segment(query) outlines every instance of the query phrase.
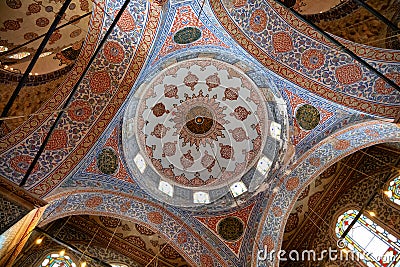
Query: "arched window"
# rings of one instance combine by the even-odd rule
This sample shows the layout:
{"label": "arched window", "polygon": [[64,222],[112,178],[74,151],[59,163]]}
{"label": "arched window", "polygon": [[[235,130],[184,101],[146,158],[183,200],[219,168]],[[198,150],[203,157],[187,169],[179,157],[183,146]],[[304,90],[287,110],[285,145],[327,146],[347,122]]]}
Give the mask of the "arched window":
{"label": "arched window", "polygon": [[389,198],[391,201],[399,205],[400,205],[400,176],[399,176],[393,180],[389,183],[388,189],[385,193]]}
{"label": "arched window", "polygon": [[[365,262],[368,267],[400,267],[400,241],[394,236],[364,215],[362,215],[353,226],[346,236],[345,238],[347,246],[351,251],[359,256],[361,260]],[[337,237],[341,237],[343,233],[351,223],[358,213],[358,210],[348,210],[338,218],[335,230]]]}
{"label": "arched window", "polygon": [[54,254],[47,255],[46,257],[40,266],[41,267],[76,267],[76,264],[72,261],[70,257],[66,255],[63,256],[59,254],[54,253]]}

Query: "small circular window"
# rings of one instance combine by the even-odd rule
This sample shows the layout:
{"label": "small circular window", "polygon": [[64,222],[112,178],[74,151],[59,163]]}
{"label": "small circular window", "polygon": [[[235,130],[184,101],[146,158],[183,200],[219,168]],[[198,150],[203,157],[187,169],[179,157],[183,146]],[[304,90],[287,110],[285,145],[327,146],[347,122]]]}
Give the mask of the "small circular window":
{"label": "small circular window", "polygon": [[201,32],[198,28],[194,27],[185,27],[176,32],[173,38],[174,42],[178,44],[189,44],[194,42],[201,38]]}

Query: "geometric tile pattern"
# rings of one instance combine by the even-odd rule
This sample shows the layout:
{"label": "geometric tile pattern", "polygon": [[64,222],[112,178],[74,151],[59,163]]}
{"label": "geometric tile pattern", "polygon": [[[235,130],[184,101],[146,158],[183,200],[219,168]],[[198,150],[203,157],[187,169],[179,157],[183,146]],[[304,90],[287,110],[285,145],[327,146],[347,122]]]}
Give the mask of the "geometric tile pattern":
{"label": "geometric tile pattern", "polygon": [[10,227],[12,226],[28,213],[28,210],[20,205],[16,203],[11,201],[0,195],[0,235],[4,232]]}

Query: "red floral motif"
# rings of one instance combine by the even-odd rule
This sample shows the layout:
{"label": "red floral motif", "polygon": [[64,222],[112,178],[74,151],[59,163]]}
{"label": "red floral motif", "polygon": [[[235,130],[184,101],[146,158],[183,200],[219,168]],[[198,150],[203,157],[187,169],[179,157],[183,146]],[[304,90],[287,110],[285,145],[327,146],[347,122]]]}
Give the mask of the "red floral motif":
{"label": "red floral motif", "polygon": [[256,153],[257,152],[261,149],[262,144],[262,140],[260,135],[259,135],[254,139],[252,141],[253,145],[253,149]]}
{"label": "red floral motif", "polygon": [[364,133],[372,137],[378,137],[380,136],[379,132],[375,131],[376,130],[367,129],[363,132],[366,132]]}
{"label": "red floral motif", "polygon": [[164,245],[162,250],[160,251],[162,256],[168,259],[176,259],[180,257],[181,257],[179,253],[171,246],[167,244],[165,245]]}
{"label": "red floral motif", "polygon": [[49,24],[50,20],[45,17],[41,17],[42,18],[38,18],[36,21],[36,25],[39,27],[45,27]]}
{"label": "red floral motif", "polygon": [[219,86],[220,84],[220,80],[217,73],[213,73],[215,74],[209,76],[209,77],[206,78],[206,83],[209,88],[208,87],[208,91],[212,91],[212,89]]}
{"label": "red floral motif", "polygon": [[102,204],[103,200],[103,198],[99,196],[93,196],[91,197],[85,201],[85,206],[89,208],[95,208],[101,204]]}
{"label": "red floral motif", "polygon": [[[14,9],[18,9],[22,6],[22,2],[19,0],[7,0],[6,3],[10,8]],[[40,1],[39,3],[41,3]]]}
{"label": "red floral motif", "polygon": [[19,24],[23,22],[23,19],[21,18],[16,19],[18,20],[7,20],[3,22],[4,28],[1,28],[0,31],[6,32],[8,30],[15,31],[19,29],[20,29],[21,25]]}
{"label": "red floral motif", "polygon": [[158,138],[163,138],[170,129],[169,127],[166,127],[162,124],[157,124],[154,128],[152,133],[151,131],[151,135],[152,135]]}
{"label": "red floral motif", "polygon": [[311,165],[316,167],[320,166],[320,158],[310,158],[309,161]]}
{"label": "red floral motif", "polygon": [[220,143],[219,144],[220,150],[220,154],[222,158],[226,159],[230,159],[234,160],[234,148],[229,145],[224,145]]}
{"label": "red floral motif", "polygon": [[205,151],[205,155],[202,157],[201,162],[202,166],[208,170],[208,172],[211,172],[213,167],[214,167],[215,163],[215,158],[209,154],[208,155],[208,151]]}
{"label": "red floral motif", "polygon": [[162,156],[164,157],[167,156],[171,156],[175,155],[176,151],[176,147],[177,141],[173,141],[175,142],[168,142],[163,145],[163,152]]}
{"label": "red floral motif", "polygon": [[191,167],[194,163],[194,159],[192,155],[191,154],[191,150],[188,150],[187,153],[183,154],[183,155],[180,159],[180,161],[184,169],[187,169]]}
{"label": "red floral motif", "polygon": [[233,4],[235,8],[239,8],[245,6],[247,4],[247,0],[233,0]]}
{"label": "red floral motif", "polygon": [[214,262],[211,256],[207,254],[202,254],[200,257],[201,267],[212,267],[214,266]]}
{"label": "red floral motif", "polygon": [[152,111],[155,116],[158,117],[162,116],[164,113],[168,114],[169,112],[170,111],[166,110],[165,105],[162,103],[158,103],[153,107],[151,109]]}
{"label": "red floral motif", "polygon": [[172,168],[163,168],[162,171],[164,175],[170,179],[173,179],[175,174],[174,173]]}
{"label": "red floral motif", "polygon": [[310,185],[308,185],[301,193],[298,198],[298,201],[300,201],[307,197],[310,191]]}
{"label": "red floral motif", "polygon": [[362,71],[360,67],[354,64],[350,64],[352,65],[348,65],[342,66],[337,68],[335,72],[336,76],[338,82],[342,84],[352,84],[362,79]]}
{"label": "red floral motif", "polygon": [[62,36],[59,32],[59,30],[56,30],[51,36],[49,40],[49,44],[53,44],[59,40],[60,40]]}
{"label": "red floral motif", "polygon": [[284,231],[288,233],[291,232],[297,228],[299,222],[299,218],[297,212],[296,213],[292,213],[290,214],[286,223],[285,229]]}
{"label": "red floral motif", "polygon": [[70,33],[70,38],[75,38],[79,36],[82,32],[82,30],[81,29],[77,29],[73,31]]}
{"label": "red floral motif", "polygon": [[155,4],[157,4],[159,6],[163,6],[167,1],[168,0],[153,0]]}
{"label": "red floral motif", "polygon": [[302,64],[307,68],[312,70],[316,69],[320,67],[324,64],[325,58],[324,54],[318,50],[314,49],[309,49],[303,53],[301,60]]}
{"label": "red floral motif", "polygon": [[146,145],[146,149],[145,147],[147,153],[150,158],[153,157],[153,151],[152,147],[150,147]]}
{"label": "red floral motif", "polygon": [[114,41],[108,41],[104,46],[103,53],[105,57],[110,63],[114,64],[118,64],[122,62],[124,58],[124,50],[122,46],[118,43]]}
{"label": "red floral motif", "polygon": [[[14,157],[10,160],[10,164],[12,168],[16,171],[20,173],[25,174],[30,165],[33,160],[33,158],[29,156],[25,155],[19,155]],[[39,170],[39,164],[40,163],[36,164],[32,172],[33,173]]]}
{"label": "red floral motif", "polygon": [[272,38],[274,50],[278,53],[291,51],[293,49],[293,45],[291,36],[285,32],[279,32],[275,34],[274,34]]}
{"label": "red floral motif", "polygon": [[251,111],[247,111],[247,109],[241,106],[234,108],[234,113],[229,114],[237,119],[243,121],[251,114]]}
{"label": "red floral motif", "polygon": [[262,241],[263,247],[266,247],[267,252],[271,252],[275,247],[275,243],[272,237],[271,236],[267,236],[265,237],[264,237]]}
{"label": "red floral motif", "polygon": [[[385,82],[382,78],[378,78],[375,83],[375,85],[374,87],[376,92],[380,94],[388,94],[392,93],[395,89]],[[388,73],[390,74],[386,74],[386,77],[390,79],[396,83],[396,84],[400,85],[400,73]]]}
{"label": "red floral motif", "polygon": [[241,142],[245,140],[249,140],[249,138],[246,134],[246,132],[242,127],[238,127],[233,130],[229,129],[228,132],[232,134],[233,139],[238,142]]}
{"label": "red floral motif", "polygon": [[[80,15],[75,15],[71,17],[70,17],[69,21],[72,21],[80,17],[78,16]],[[79,24],[80,21],[78,20],[71,23],[74,24],[74,25]]]}
{"label": "red floral motif", "polygon": [[246,154],[246,160],[248,163],[252,163],[255,158],[257,155],[257,151],[255,151],[254,149],[249,151]]}
{"label": "red floral motif", "polygon": [[79,0],[80,4],[80,7],[82,11],[90,12],[89,11],[89,4],[88,0]]}
{"label": "red floral motif", "polygon": [[92,109],[90,105],[86,101],[80,100],[75,100],[75,101],[71,103],[68,109],[68,116],[74,121],[81,122],[85,121],[89,118],[92,113]]}
{"label": "red floral motif", "polygon": [[333,148],[336,150],[343,150],[347,149],[350,145],[350,141],[348,140],[339,140],[334,143]]}
{"label": "red floral motif", "polygon": [[109,73],[105,71],[98,71],[100,72],[95,72],[92,76],[90,80],[89,86],[90,86],[92,92],[96,94],[100,94],[104,93],[109,90],[109,89],[111,86],[111,79]]}
{"label": "red floral motif", "polygon": [[135,224],[135,227],[140,234],[150,236],[155,234],[155,232],[154,232],[150,229],[144,226],[139,224]]}
{"label": "red floral motif", "polygon": [[195,75],[193,74],[189,71],[187,76],[184,79],[184,84],[189,87],[190,87],[193,92],[195,86],[197,85],[199,78]]}
{"label": "red floral motif", "polygon": [[181,245],[187,242],[187,233],[185,232],[180,232],[177,237],[177,243]]}
{"label": "red floral motif", "polygon": [[151,222],[155,224],[161,224],[163,221],[163,217],[161,213],[157,212],[151,212],[147,213],[147,219]]}
{"label": "red floral motif", "polygon": [[196,177],[190,181],[190,185],[196,187],[204,185],[206,183],[203,180],[198,177]]}
{"label": "red floral motif", "polygon": [[250,21],[250,27],[254,32],[259,33],[265,30],[267,22],[267,15],[265,11],[261,9],[257,9],[251,14]]}
{"label": "red floral motif", "polygon": [[67,144],[68,139],[66,131],[62,130],[54,130],[50,137],[46,146],[46,150],[56,150],[64,148],[68,145]]}
{"label": "red floral motif", "polygon": [[162,167],[161,161],[160,159],[156,159],[152,158],[151,160],[152,164],[156,169],[157,170],[162,171],[163,169],[163,165]]}
{"label": "red floral motif", "polygon": [[226,99],[231,100],[237,100],[238,98],[239,93],[238,95],[239,88],[238,87],[236,88],[228,87],[230,88],[226,88],[224,92],[224,97],[221,99],[225,101]]}
{"label": "red floral motif", "polygon": [[174,180],[178,183],[179,183],[183,185],[189,185],[190,183],[190,181],[186,178],[184,174],[177,176],[174,177]]}
{"label": "red floral motif", "polygon": [[28,12],[27,10],[26,14],[28,17],[29,15],[37,13],[41,11],[41,6],[42,2],[40,0],[39,2],[30,4],[28,7]]}
{"label": "red floral motif", "polygon": [[25,34],[24,37],[25,40],[30,40],[35,38],[38,37],[38,34],[34,32],[29,32]]}
{"label": "red floral motif", "polygon": [[293,177],[289,179],[288,180],[286,183],[286,188],[288,191],[292,191],[298,187],[300,181],[298,177]]}
{"label": "red floral motif", "polygon": [[173,85],[164,85],[164,93],[165,97],[170,98],[178,98],[177,92],[178,94],[178,90],[177,86]]}
{"label": "red floral motif", "polygon": [[[135,23],[134,19],[130,13],[126,10],[125,10],[119,20],[117,24],[121,31],[128,32],[133,31],[135,28]],[[115,12],[116,15],[119,11],[119,10]]]}
{"label": "red floral motif", "polygon": [[129,243],[133,244],[134,247],[136,247],[140,248],[144,250],[146,250],[146,245],[145,241],[141,240],[143,239],[138,236],[130,235],[123,238],[123,239]]}
{"label": "red floral motif", "polygon": [[275,217],[281,217],[283,213],[281,208],[276,206],[275,205],[272,209],[272,211]]}
{"label": "red floral motif", "polygon": [[122,212],[126,212],[130,209],[131,205],[132,204],[128,201],[126,202],[125,202],[121,204],[120,205],[120,211]]}
{"label": "red floral motif", "polygon": [[254,126],[254,127],[256,130],[258,134],[259,135],[263,134],[262,133],[260,124],[259,123]]}

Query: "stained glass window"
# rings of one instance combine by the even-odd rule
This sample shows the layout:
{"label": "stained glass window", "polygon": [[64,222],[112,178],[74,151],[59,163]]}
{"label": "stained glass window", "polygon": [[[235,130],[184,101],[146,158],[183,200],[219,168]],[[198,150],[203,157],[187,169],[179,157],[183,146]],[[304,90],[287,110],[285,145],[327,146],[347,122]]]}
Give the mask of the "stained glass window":
{"label": "stained glass window", "polygon": [[386,193],[390,200],[395,203],[399,205],[400,205],[400,176],[399,176],[393,180],[389,183],[388,191]]}
{"label": "stained glass window", "polygon": [[[394,236],[364,215],[361,216],[354,225],[346,236],[345,238],[345,242],[348,248],[354,253],[359,256],[362,261],[369,267],[400,267],[400,241]],[[335,230],[337,237],[340,237],[351,223],[356,216],[358,212],[357,210],[348,210],[338,218]]]}
{"label": "stained glass window", "polygon": [[76,267],[76,264],[72,261],[70,257],[66,255],[63,256],[58,254],[51,254],[47,256],[46,257],[40,266],[41,267]]}

